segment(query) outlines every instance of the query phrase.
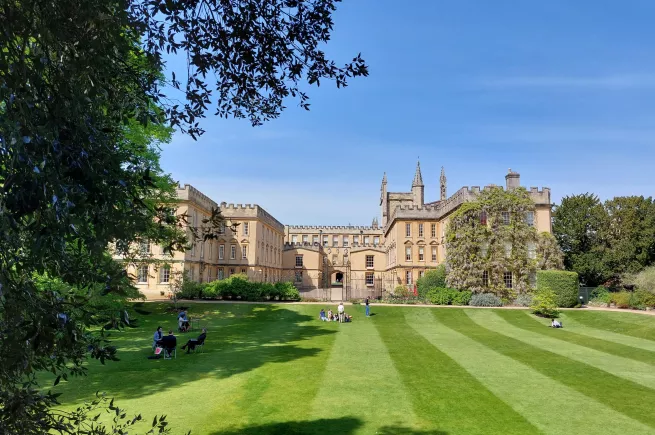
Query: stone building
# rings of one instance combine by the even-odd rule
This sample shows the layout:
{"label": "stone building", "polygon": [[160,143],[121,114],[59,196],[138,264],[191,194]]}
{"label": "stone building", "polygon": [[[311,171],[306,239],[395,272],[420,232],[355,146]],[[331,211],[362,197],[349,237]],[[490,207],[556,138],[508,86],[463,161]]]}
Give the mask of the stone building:
{"label": "stone building", "polygon": [[[178,189],[179,213],[186,213],[195,226],[210,214],[212,208],[218,207],[226,220],[225,229],[217,240],[196,244],[185,253],[177,253],[169,260],[174,270],[146,274],[144,270],[137,270],[138,286],[143,288],[166,289],[169,284],[165,278],[175,271],[186,270],[189,279],[202,282],[225,278],[235,273],[246,273],[251,280],[272,282],[280,280],[293,281],[302,291],[311,292],[312,297],[340,299],[357,298],[392,290],[398,285],[412,286],[426,271],[446,261],[445,233],[451,214],[464,203],[475,199],[481,191],[480,187],[463,187],[448,197],[445,170],[441,169],[439,199],[431,202],[425,202],[425,190],[420,164],[417,164],[410,192],[388,192],[387,177],[383,176],[379,201],[381,222],[375,217],[370,226],[323,226],[283,225],[258,205],[217,204],[188,184]],[[527,189],[535,204],[535,213],[529,218],[539,232],[551,232],[551,210],[550,189],[532,187]],[[520,186],[520,174],[510,170],[505,177],[505,188],[511,190]],[[158,247],[153,247],[151,252],[156,255]],[[497,186],[489,185],[482,190]]]}

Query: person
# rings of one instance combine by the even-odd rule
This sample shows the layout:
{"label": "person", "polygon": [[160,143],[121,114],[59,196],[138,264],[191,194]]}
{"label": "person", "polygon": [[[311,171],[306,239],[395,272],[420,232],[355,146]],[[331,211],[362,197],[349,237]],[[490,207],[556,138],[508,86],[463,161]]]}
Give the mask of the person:
{"label": "person", "polygon": [[344,316],[345,308],[342,301],[339,305],[338,308],[338,318],[340,323],[342,323],[344,320]]}
{"label": "person", "polygon": [[182,318],[186,318],[187,315],[185,310],[184,309],[180,309],[178,313],[178,319]]}
{"label": "person", "polygon": [[368,316],[369,318],[370,314],[369,297],[367,296],[365,300],[365,312],[367,318]]}
{"label": "person", "polygon": [[174,335],[172,330],[169,330],[167,336],[165,336],[157,343],[159,347],[163,348],[170,358],[172,352],[176,347],[177,340]]}
{"label": "person", "polygon": [[333,321],[334,319],[334,315],[332,311],[333,310],[328,310],[328,321]]}
{"label": "person", "polygon": [[204,344],[204,342],[206,338],[206,328],[203,328],[201,333],[198,337],[197,339],[192,339],[188,340],[186,344],[182,346],[183,351],[184,350],[186,349],[186,354],[190,353],[190,351],[194,350],[196,346]]}
{"label": "person", "polygon": [[325,310],[323,309],[321,309],[319,317],[321,321],[327,321],[328,319],[326,317]]}
{"label": "person", "polygon": [[179,329],[181,332],[185,332],[189,330],[190,325],[185,313],[184,312],[184,316],[178,316],[178,323]]}
{"label": "person", "polygon": [[153,342],[152,346],[154,350],[155,349],[159,341],[162,340],[163,336],[163,331],[161,326],[158,326],[155,333],[154,334],[153,338]]}
{"label": "person", "polygon": [[556,319],[552,319],[551,327],[556,328],[562,328],[562,324],[558,321]]}

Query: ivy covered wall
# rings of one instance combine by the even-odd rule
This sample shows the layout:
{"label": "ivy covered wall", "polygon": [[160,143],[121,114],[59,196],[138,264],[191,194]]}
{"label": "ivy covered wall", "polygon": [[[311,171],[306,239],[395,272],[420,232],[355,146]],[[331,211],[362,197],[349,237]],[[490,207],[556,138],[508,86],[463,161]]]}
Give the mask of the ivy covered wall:
{"label": "ivy covered wall", "polygon": [[535,227],[536,221],[535,205],[528,192],[523,187],[508,191],[501,188],[484,189],[475,201],[465,203],[452,215],[446,231],[446,258],[448,271],[447,280],[449,286],[458,289],[466,289],[476,292],[491,292],[503,297],[511,297],[519,293],[524,293],[535,287],[536,270],[563,268],[562,254],[553,236],[548,233],[538,234]]}

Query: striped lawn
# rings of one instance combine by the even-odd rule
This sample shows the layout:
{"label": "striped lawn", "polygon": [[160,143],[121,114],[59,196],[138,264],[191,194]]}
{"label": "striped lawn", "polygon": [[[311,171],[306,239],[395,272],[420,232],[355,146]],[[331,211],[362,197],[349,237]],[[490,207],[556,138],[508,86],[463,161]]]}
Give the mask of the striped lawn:
{"label": "striped lawn", "polygon": [[[209,329],[205,353],[186,355],[179,352],[176,360],[149,360],[152,331],[160,324],[166,328],[175,325],[175,314],[165,313],[163,304],[144,304],[153,313],[141,315],[137,327],[113,335],[122,361],[101,365],[90,361],[88,378],[63,383],[54,388],[69,409],[100,390],[116,398],[118,404],[149,419],[156,414],[166,414],[176,434],[190,428],[194,434],[381,434],[429,435],[462,434],[655,434],[655,318],[626,313],[567,311],[563,316],[565,330],[553,330],[526,311],[421,308],[411,307],[373,307],[374,316],[365,319],[361,306],[346,307],[356,318],[352,324],[323,323],[318,320],[319,305],[191,304],[190,313]],[[195,336],[196,332],[178,337],[179,342]]]}

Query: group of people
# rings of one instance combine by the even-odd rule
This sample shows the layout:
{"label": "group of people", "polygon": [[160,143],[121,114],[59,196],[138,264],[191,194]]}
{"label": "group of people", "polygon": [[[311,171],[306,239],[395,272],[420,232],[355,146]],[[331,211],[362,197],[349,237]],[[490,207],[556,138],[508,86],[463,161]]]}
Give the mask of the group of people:
{"label": "group of people", "polygon": [[[338,306],[336,314],[330,308],[326,313],[325,309],[321,309],[319,316],[320,321],[337,321],[341,323],[348,322],[352,322],[352,316],[345,313],[345,307],[342,301]],[[365,309],[366,317],[370,317],[370,299],[367,297],[365,300]]]}
{"label": "group of people", "polygon": [[[158,356],[163,350],[165,357],[170,357],[176,348],[177,346],[177,337],[173,334],[173,330],[168,330],[168,335],[163,335],[163,327],[159,326],[154,334],[152,348]],[[182,346],[182,349],[189,353],[194,350],[197,346],[203,345],[206,338],[207,332],[206,328],[203,328],[201,334],[195,339],[188,340],[186,344]],[[190,328],[190,323],[187,317],[186,311],[180,310],[178,314],[178,328],[180,332],[187,332]]]}

